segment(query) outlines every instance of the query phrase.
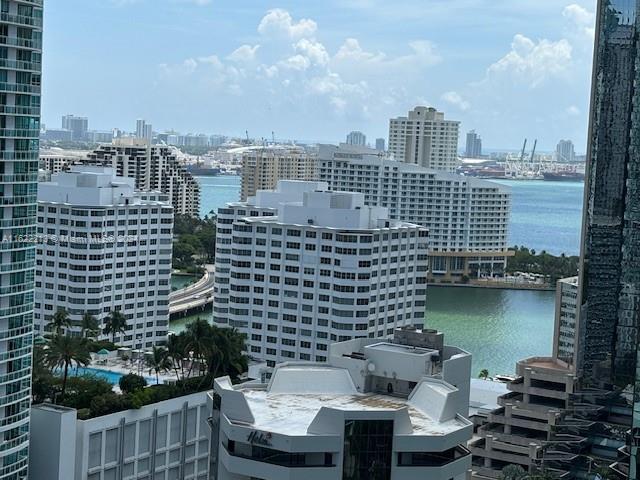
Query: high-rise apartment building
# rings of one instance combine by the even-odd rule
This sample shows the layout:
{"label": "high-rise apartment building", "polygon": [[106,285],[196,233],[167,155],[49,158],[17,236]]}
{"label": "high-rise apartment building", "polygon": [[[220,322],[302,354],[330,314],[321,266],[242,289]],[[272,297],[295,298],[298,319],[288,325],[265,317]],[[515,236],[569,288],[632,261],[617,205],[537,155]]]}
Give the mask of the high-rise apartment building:
{"label": "high-rise apartment building", "polygon": [[141,139],[146,139],[151,145],[153,134],[152,125],[147,123],[144,119],[138,119],[136,122],[136,138]]}
{"label": "high-rise apartment building", "polygon": [[475,130],[471,130],[471,131],[467,133],[466,139],[466,143],[465,156],[471,158],[480,158],[482,155],[482,142],[481,137],[477,134]]}
{"label": "high-rise apartment building", "polygon": [[556,148],[556,161],[563,163],[569,163],[574,162],[576,158],[574,145],[571,140],[560,140]]}
{"label": "high-rise apartment building", "polygon": [[73,141],[83,141],[87,139],[88,125],[88,117],[78,117],[74,115],[64,115],[62,118],[62,128],[72,132],[71,135]]}
{"label": "high-rise apartment building", "polygon": [[385,151],[385,139],[383,138],[377,138],[376,141],[375,146],[376,150],[383,151]]}
{"label": "high-rise apartment building", "polygon": [[[347,192],[330,192],[322,182],[294,182],[282,181],[275,192],[260,191],[245,204],[231,204],[218,210],[218,237],[214,299],[214,322],[235,327],[246,334],[250,355],[271,365],[292,359],[326,361],[329,342],[355,338],[387,338],[396,327],[424,323],[427,265],[427,229],[414,224],[389,219],[386,208],[365,206],[363,194]],[[269,208],[274,215],[266,216]]]}
{"label": "high-rise apartment building", "polygon": [[116,139],[109,145],[102,145],[96,150],[88,155],[88,158],[82,160],[82,164],[110,167],[114,168],[117,175],[135,179],[135,189],[141,191],[157,191],[166,194],[174,208],[174,213],[193,216],[199,216],[200,197],[200,188],[197,181],[178,160],[173,148],[165,146],[150,146],[147,140],[128,137]]}
{"label": "high-rise apartment building", "polygon": [[[51,182],[40,183],[38,197],[38,234],[42,236],[42,242],[37,247],[35,332],[43,334],[53,314],[59,309],[67,310],[73,325],[78,325],[85,312],[93,315],[103,329],[110,312],[118,310],[127,318],[126,333],[116,335],[116,344],[136,348],[148,348],[166,340],[168,328],[173,224],[173,208],[166,201],[166,195],[150,192],[137,193],[134,189],[134,179],[117,177],[113,169],[101,167],[73,166],[69,171],[53,175]],[[99,335],[108,340],[109,335]]]}
{"label": "high-rise apartment building", "polygon": [[0,181],[1,185],[0,232],[3,240],[0,250],[0,356],[0,478],[10,480],[26,479],[28,466],[29,422],[29,410],[31,395],[31,354],[32,346],[35,249],[29,237],[35,234],[39,139],[40,125],[43,0],[24,1],[2,0],[0,7],[0,112],[2,119],[0,134]]}
{"label": "high-rise apartment building", "polygon": [[347,135],[346,139],[346,143],[349,145],[366,146],[366,135],[363,133],[359,131],[352,131]]}
{"label": "high-rise apartment building", "polygon": [[300,148],[284,147],[248,147],[242,156],[241,189],[240,201],[246,201],[248,197],[255,195],[258,190],[270,190],[275,188],[279,180],[297,180],[306,181],[315,180],[317,175],[315,157]]}
{"label": "high-rise apartment building", "polygon": [[578,286],[578,276],[558,280],[556,288],[555,311],[555,321],[553,351],[554,357],[573,365],[575,353],[575,342],[577,327],[577,308]]}
{"label": "high-rise apartment building", "polygon": [[417,165],[427,168],[452,172],[456,169],[458,162],[458,153],[459,121],[445,120],[444,113],[438,111],[434,108],[418,106],[408,113],[407,117],[400,117],[390,120],[389,127],[389,152],[398,161]]}
{"label": "high-rise apartment building", "polygon": [[218,480],[275,480],[299,478],[330,480],[405,480],[412,479],[445,480],[464,480],[471,465],[471,456],[465,445],[473,433],[473,424],[467,419],[469,402],[471,355],[456,347],[444,346],[442,335],[434,331],[396,329],[392,342],[369,337],[331,344],[327,363],[320,364],[293,362],[276,366],[269,385],[250,383],[233,385],[227,376],[215,380],[212,418],[212,473]]}
{"label": "high-rise apartment building", "polygon": [[508,251],[508,228],[510,216],[511,193],[509,188],[493,182],[428,169],[418,166],[382,158],[376,150],[346,146],[320,145],[318,156],[318,180],[327,182],[331,190],[359,192],[364,194],[365,204],[388,208],[390,218],[417,224],[429,228],[430,281],[459,281],[465,277],[499,276],[504,273],[507,257],[513,254]]}

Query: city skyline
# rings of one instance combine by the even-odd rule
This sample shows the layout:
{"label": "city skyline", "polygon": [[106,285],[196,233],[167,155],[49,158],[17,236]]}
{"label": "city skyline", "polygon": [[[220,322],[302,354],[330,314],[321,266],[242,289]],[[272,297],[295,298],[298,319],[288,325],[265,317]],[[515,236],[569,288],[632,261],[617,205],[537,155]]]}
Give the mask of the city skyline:
{"label": "city skyline", "polygon": [[[481,128],[487,148],[517,148],[525,137],[539,139],[541,150],[552,151],[558,139],[556,132],[574,140],[578,151],[584,151],[592,43],[594,1],[521,2],[517,8],[500,2],[462,2],[447,9],[434,0],[423,6],[406,0],[393,9],[373,0],[336,4],[334,9],[284,2],[276,9],[249,1],[242,7],[242,22],[235,22],[238,7],[226,2],[161,1],[151,8],[148,0],[87,2],[80,8],[67,0],[46,16],[45,46],[53,53],[45,58],[44,90],[63,94],[45,96],[43,108],[44,124],[57,125],[62,114],[70,112],[96,119],[92,128],[103,129],[130,124],[130,119],[147,118],[160,130],[200,131],[241,136],[247,129],[251,137],[275,137],[334,142],[343,137],[345,131],[361,130],[371,138],[386,136],[386,120],[421,104],[436,107],[461,122],[463,131]],[[67,75],[72,63],[81,57],[88,71],[104,71],[105,57],[91,52],[109,52],[109,58],[116,58],[117,66],[101,76]],[[466,26],[452,42],[450,32],[453,27],[447,16]],[[484,25],[490,16],[497,25],[489,34]],[[146,25],[144,37],[135,26]],[[103,18],[103,23],[87,22],[91,18]],[[424,21],[432,25],[425,34]],[[78,34],[86,40],[78,45]]]}

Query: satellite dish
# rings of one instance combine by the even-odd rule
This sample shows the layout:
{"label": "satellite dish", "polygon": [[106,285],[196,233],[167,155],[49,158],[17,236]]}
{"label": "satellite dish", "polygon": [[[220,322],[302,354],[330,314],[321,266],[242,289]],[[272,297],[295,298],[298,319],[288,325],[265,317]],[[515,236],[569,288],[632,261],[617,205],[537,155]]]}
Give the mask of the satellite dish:
{"label": "satellite dish", "polygon": [[374,372],[376,368],[375,364],[373,363],[369,363],[367,366],[368,371],[370,372]]}

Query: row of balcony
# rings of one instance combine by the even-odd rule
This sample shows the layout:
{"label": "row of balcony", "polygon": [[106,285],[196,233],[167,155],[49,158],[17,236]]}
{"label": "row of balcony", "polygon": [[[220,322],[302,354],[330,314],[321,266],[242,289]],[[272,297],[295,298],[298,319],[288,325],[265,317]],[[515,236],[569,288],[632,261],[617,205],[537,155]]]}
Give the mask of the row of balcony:
{"label": "row of balcony", "polygon": [[0,21],[10,23],[21,25],[32,26],[41,28],[43,23],[42,17],[19,15],[2,12],[0,15]]}
{"label": "row of balcony", "polygon": [[39,150],[25,150],[23,151],[0,151],[0,160],[26,160],[37,161],[39,157]]}
{"label": "row of balcony", "polygon": [[38,129],[5,129],[7,128],[1,129],[0,127],[0,137],[7,138],[39,138],[40,130]]}
{"label": "row of balcony", "polygon": [[[36,183],[38,180],[38,173],[30,173],[26,174],[10,174],[0,175],[0,185],[5,183],[9,184],[24,183]],[[1,221],[0,226],[3,226]],[[36,223],[33,220],[32,223]]]}
{"label": "row of balcony", "polygon": [[38,50],[42,50],[42,39],[31,39],[23,38],[8,36],[0,36],[0,44],[18,47]]}
{"label": "row of balcony", "polygon": [[0,58],[0,68],[4,68],[8,69],[25,71],[36,72],[41,72],[42,64],[38,62],[33,62]]}
{"label": "row of balcony", "polygon": [[11,93],[17,93],[40,94],[41,92],[41,85],[36,85],[16,83],[2,82],[0,85],[0,92]]}

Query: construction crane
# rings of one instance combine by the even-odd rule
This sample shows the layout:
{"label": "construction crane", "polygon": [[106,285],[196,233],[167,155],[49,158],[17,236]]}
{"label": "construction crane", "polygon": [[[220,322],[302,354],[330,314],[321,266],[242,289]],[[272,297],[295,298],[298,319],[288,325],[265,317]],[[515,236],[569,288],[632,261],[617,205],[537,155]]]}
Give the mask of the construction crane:
{"label": "construction crane", "polygon": [[537,139],[535,139],[533,148],[530,159],[530,164],[533,165],[535,161],[535,155],[537,144]]}
{"label": "construction crane", "polygon": [[521,164],[522,163],[524,162],[524,158],[527,144],[527,138],[525,138],[524,143],[522,149],[520,160]]}

